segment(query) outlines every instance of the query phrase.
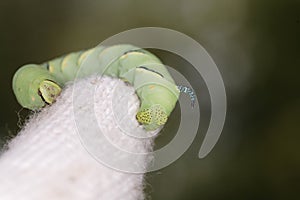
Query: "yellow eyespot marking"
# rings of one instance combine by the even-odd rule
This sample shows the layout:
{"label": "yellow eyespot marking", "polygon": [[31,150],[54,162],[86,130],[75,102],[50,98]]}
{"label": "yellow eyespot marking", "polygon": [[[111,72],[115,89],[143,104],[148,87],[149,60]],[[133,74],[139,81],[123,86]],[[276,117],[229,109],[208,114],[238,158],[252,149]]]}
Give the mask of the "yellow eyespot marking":
{"label": "yellow eyespot marking", "polygon": [[139,123],[146,125],[149,125],[149,127],[154,127],[154,129],[158,128],[159,126],[164,125],[167,121],[168,116],[167,115],[164,109],[161,105],[154,105],[149,108],[139,111],[136,116]]}
{"label": "yellow eyespot marking", "polygon": [[137,119],[140,123],[145,124],[150,124],[152,120],[151,110],[150,109],[146,109],[137,113]]}
{"label": "yellow eyespot marking", "polygon": [[152,85],[151,85],[150,84],[149,89],[152,89],[156,86]]}

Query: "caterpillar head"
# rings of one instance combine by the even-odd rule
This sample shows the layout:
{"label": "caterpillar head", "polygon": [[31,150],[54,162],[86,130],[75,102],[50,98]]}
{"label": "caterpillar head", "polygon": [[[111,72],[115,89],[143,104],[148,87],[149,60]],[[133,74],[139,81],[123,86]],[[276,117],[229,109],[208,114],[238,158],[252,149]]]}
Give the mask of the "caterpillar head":
{"label": "caterpillar head", "polygon": [[160,105],[154,105],[150,107],[139,111],[136,116],[139,123],[143,124],[146,130],[149,131],[154,130],[165,124],[167,122],[168,116],[166,113],[164,108]]}
{"label": "caterpillar head", "polygon": [[47,104],[52,104],[60,93],[61,92],[61,88],[54,77],[45,69],[38,65],[30,64],[22,67],[18,70],[14,76],[13,81],[13,89],[17,99],[20,104],[24,107],[32,110],[36,110],[41,108]]}

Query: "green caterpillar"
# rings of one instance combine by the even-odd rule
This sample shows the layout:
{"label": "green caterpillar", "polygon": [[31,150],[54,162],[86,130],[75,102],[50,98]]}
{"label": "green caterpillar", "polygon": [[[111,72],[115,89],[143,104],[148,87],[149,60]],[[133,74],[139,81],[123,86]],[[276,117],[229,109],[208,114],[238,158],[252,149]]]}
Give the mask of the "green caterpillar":
{"label": "green caterpillar", "polygon": [[[67,81],[72,81],[77,77],[81,78],[93,74],[98,73],[109,76],[119,78],[131,84],[136,89],[136,93],[140,100],[141,104],[136,117],[139,123],[143,124],[146,130],[154,130],[165,124],[169,116],[174,108],[179,97],[180,92],[171,76],[166,68],[156,56],[145,50],[131,45],[125,45],[105,46],[98,46],[89,50],[72,53],[66,55],[52,60],[41,65],[29,64],[22,67],[16,72],[13,78],[13,90],[18,101],[23,107],[33,110],[38,110],[48,104],[53,104]],[[79,68],[85,61],[93,63],[82,69]]]}

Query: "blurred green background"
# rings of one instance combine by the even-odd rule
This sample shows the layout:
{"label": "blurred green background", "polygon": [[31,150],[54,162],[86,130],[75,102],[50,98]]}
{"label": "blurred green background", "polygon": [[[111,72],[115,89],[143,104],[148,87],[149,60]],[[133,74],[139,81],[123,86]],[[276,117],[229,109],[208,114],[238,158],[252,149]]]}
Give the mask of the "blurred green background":
{"label": "blurred green background", "polygon": [[[1,61],[0,76],[1,104],[0,131],[2,144],[16,134],[28,113],[19,106],[13,95],[11,83],[14,72],[25,63],[39,63],[62,54],[94,46],[110,36],[132,28],[148,26],[155,26],[169,28],[185,33],[199,42],[209,53],[217,64],[225,82],[228,100],[228,109],[226,122],[221,138],[209,156],[200,160],[197,156],[209,120],[209,97],[200,76],[196,76],[189,69],[182,71],[192,83],[198,95],[202,118],[200,131],[192,145],[182,157],[171,165],[159,171],[147,174],[146,190],[148,199],[170,199],[174,200],[189,199],[300,199],[300,137],[299,133],[300,105],[299,82],[300,62],[300,0],[279,1],[273,0],[178,0],[144,1],[146,0],[100,1],[84,0],[49,1],[29,0],[25,1],[7,0],[0,2],[0,18],[1,22],[0,41],[0,57]],[[176,67],[188,64],[172,55],[162,52],[157,53],[168,65]],[[170,140],[170,136],[163,134],[157,140],[157,148]]]}

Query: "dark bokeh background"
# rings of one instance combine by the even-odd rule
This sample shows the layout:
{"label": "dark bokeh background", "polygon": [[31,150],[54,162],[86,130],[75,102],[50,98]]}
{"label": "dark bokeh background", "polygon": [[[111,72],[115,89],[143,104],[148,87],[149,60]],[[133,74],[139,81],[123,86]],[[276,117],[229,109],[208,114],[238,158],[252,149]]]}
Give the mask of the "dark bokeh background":
{"label": "dark bokeh background", "polygon": [[[300,105],[299,82],[300,62],[300,0],[275,1],[265,0],[187,0],[175,1],[171,0],[153,1],[138,0],[110,1],[71,1],[7,0],[0,2],[0,57],[1,61],[0,76],[1,103],[0,132],[3,143],[17,132],[27,113],[17,103],[12,93],[11,80],[16,69],[26,63],[34,62],[38,63],[65,53],[94,46],[110,36],[128,29],[146,26],[157,26],[178,30],[192,37],[205,47],[216,63],[224,79],[228,98],[228,113],[223,133],[217,145],[207,158],[200,160],[197,156],[207,124],[209,106],[207,92],[199,85],[203,85],[200,78],[194,76],[188,69],[184,72],[192,83],[198,93],[204,116],[200,132],[192,145],[182,157],[170,166],[159,171],[148,174],[146,190],[150,199],[204,199],[300,199],[300,137],[299,133]],[[183,65],[187,63],[163,52],[158,52],[163,60],[170,66]],[[163,134],[156,144],[160,146],[171,139]]]}

